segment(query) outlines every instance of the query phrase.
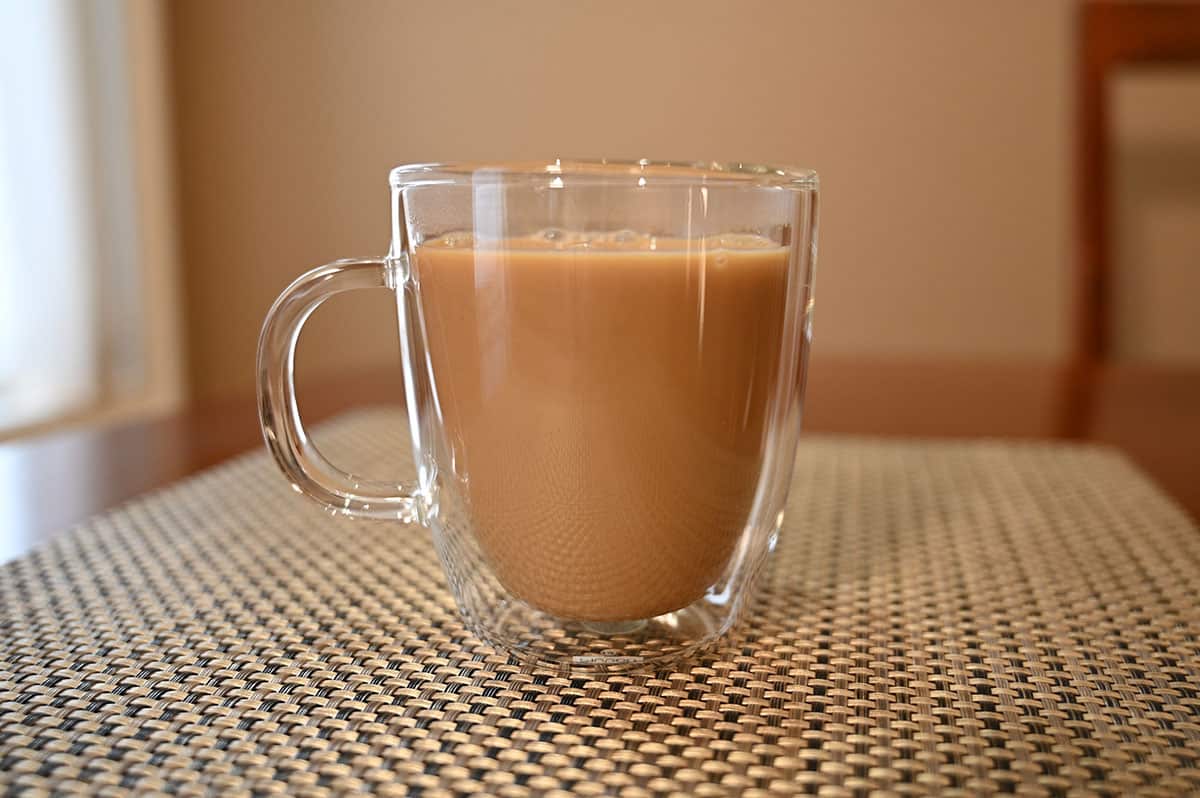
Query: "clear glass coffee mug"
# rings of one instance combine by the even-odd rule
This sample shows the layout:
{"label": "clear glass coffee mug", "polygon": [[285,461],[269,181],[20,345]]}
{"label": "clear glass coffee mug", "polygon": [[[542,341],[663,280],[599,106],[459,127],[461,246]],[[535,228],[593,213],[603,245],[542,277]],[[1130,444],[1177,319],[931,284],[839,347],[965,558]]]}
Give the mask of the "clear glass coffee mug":
{"label": "clear glass coffee mug", "polygon": [[[409,165],[391,171],[392,243],[387,258],[337,261],[306,273],[284,291],[266,317],[258,352],[259,404],[265,442],[293,486],[339,514],[428,525],[458,606],[473,632],[503,651],[541,665],[611,671],[657,666],[711,644],[736,622],[781,525],[799,431],[811,318],[816,247],[817,176],[811,171],[747,165],[557,160],[551,163]],[[292,367],[299,330],[313,309],[333,294],[357,288],[384,288],[397,294],[400,353],[417,478],[411,486],[365,482],[329,464],[307,436],[297,411]]]}

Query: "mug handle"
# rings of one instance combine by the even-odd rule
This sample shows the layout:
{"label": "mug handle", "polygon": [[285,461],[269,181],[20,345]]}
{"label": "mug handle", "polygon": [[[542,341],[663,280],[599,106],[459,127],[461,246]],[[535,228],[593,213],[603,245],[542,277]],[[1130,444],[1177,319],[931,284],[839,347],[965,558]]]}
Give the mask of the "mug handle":
{"label": "mug handle", "polygon": [[296,344],[303,324],[320,304],[335,294],[362,288],[386,288],[394,291],[400,281],[399,264],[389,259],[340,259],[305,273],[283,291],[268,312],[259,340],[257,356],[258,402],[260,423],[266,443],[277,464],[296,490],[313,498],[337,514],[378,519],[417,520],[415,491],[402,485],[364,480],[333,465],[321,454],[305,430],[298,411],[294,380]]}

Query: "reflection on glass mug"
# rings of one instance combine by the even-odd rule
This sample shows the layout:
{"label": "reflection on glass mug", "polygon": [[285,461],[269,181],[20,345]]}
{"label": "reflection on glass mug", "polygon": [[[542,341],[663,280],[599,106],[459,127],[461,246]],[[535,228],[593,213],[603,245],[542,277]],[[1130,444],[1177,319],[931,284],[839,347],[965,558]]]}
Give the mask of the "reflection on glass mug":
{"label": "reflection on glass mug", "polygon": [[[558,160],[546,163],[404,165],[392,171],[392,245],[387,258],[335,262],[304,274],[284,292],[269,313],[260,339],[258,367],[262,427],[275,461],[298,489],[342,514],[419,522],[430,527],[452,591],[466,620],[479,636],[516,657],[554,666],[609,670],[649,667],[695,651],[716,639],[736,621],[781,523],[799,430],[810,326],[816,241],[817,177],[812,171],[746,165]],[[396,292],[400,351],[417,472],[413,486],[365,483],[327,463],[306,435],[296,409],[292,366],[299,328],[318,304],[335,293],[368,286]]]}

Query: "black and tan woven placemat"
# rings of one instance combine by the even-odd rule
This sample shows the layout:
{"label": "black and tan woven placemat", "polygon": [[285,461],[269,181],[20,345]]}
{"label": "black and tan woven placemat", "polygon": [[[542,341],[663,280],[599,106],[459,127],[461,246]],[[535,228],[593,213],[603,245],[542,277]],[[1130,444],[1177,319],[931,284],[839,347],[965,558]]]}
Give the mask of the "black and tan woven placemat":
{"label": "black and tan woven placemat", "polygon": [[[263,454],[248,456],[99,518],[0,572],[0,789],[17,792],[331,795],[351,791],[421,795],[891,794],[1177,795],[1200,790],[1200,534],[1186,517],[1122,459],[1105,450],[1040,444],[884,442],[809,438],[801,449],[785,532],[747,624],[722,648],[671,673],[572,678],[520,668],[475,640],[459,622],[426,531],[394,524],[335,520],[292,492]],[[399,414],[372,412],[346,417],[321,431],[326,450],[383,476],[404,446]]]}

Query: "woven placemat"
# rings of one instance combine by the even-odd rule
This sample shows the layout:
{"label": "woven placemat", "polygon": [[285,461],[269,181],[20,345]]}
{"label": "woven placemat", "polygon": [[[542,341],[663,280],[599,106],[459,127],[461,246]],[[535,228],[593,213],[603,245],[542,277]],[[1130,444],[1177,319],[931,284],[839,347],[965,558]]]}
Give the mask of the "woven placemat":
{"label": "woven placemat", "polygon": [[[921,443],[808,438],[801,448],[785,531],[746,624],[723,647],[670,673],[567,677],[520,667],[474,639],[459,621],[426,530],[394,524],[333,519],[291,491],[264,454],[251,454],[92,521],[0,571],[0,789],[16,792],[330,795],[339,793],[528,795],[1017,794],[1172,795],[1200,791],[1200,533],[1182,513],[1119,456],[1097,448],[1028,443]],[[387,476],[404,447],[401,415],[388,411],[348,415],[319,431],[330,458]]]}

